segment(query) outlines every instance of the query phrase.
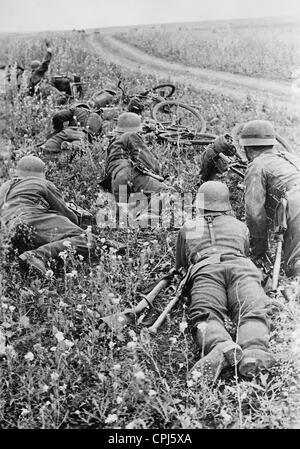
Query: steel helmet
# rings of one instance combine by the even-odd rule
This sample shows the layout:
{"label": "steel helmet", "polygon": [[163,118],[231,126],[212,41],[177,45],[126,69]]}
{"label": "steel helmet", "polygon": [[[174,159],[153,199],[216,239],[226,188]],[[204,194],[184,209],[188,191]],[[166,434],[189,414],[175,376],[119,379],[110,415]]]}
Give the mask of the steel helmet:
{"label": "steel helmet", "polygon": [[28,155],[21,158],[18,162],[16,166],[16,172],[17,176],[24,177],[28,177],[32,176],[37,177],[44,177],[45,169],[45,163],[38,157],[32,155]]}
{"label": "steel helmet", "polygon": [[84,108],[90,110],[90,107],[88,103],[80,102],[76,102],[78,103],[75,103],[71,106],[74,108]]}
{"label": "steel helmet", "polygon": [[38,60],[35,60],[31,61],[31,62],[30,66],[32,70],[36,70],[41,64],[42,63]]}
{"label": "steel helmet", "polygon": [[204,205],[204,210],[217,211],[228,211],[232,209],[230,202],[230,194],[227,185],[221,182],[215,181],[209,181],[202,184],[197,193],[203,195]]}
{"label": "steel helmet", "polygon": [[117,124],[116,131],[121,132],[137,132],[142,131],[142,125],[140,116],[134,113],[130,112],[124,112],[119,116]]}
{"label": "steel helmet", "polygon": [[271,146],[276,145],[276,134],[274,129],[272,123],[266,120],[254,120],[246,123],[243,128],[240,137],[240,141],[242,146]]}

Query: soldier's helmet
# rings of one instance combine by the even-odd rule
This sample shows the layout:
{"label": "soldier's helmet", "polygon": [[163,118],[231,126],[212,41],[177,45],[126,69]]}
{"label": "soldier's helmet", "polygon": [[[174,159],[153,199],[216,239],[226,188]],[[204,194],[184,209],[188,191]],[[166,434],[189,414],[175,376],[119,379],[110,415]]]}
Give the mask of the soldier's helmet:
{"label": "soldier's helmet", "polygon": [[30,63],[31,70],[36,70],[41,64],[42,63],[38,60],[35,60],[31,61],[31,65]]}
{"label": "soldier's helmet", "polygon": [[140,116],[134,113],[130,112],[124,112],[119,116],[116,129],[117,132],[137,132],[142,131],[142,127],[141,118]]}
{"label": "soldier's helmet", "polygon": [[30,176],[39,177],[44,177],[45,171],[45,163],[38,157],[32,155],[28,155],[21,158],[18,162],[16,166],[16,175],[22,177],[32,177]]}
{"label": "soldier's helmet", "polygon": [[227,185],[221,182],[215,181],[209,181],[202,184],[198,191],[198,195],[201,194],[203,195],[203,200],[204,202],[203,207],[201,207],[201,198],[200,196],[197,198],[198,206],[202,208],[206,210],[213,211],[228,211],[232,210],[230,202],[230,194]]}
{"label": "soldier's helmet", "polygon": [[240,141],[242,146],[271,146],[276,145],[276,133],[272,124],[272,123],[266,120],[254,120],[246,123],[243,128],[240,137]]}

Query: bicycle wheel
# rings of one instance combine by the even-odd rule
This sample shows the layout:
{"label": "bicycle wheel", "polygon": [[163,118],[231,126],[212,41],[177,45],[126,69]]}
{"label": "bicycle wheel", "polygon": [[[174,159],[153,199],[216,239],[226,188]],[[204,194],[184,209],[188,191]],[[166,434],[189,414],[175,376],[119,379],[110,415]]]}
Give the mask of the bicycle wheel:
{"label": "bicycle wheel", "polygon": [[174,127],[174,130],[185,128],[187,130],[193,133],[204,133],[206,129],[206,123],[204,119],[198,111],[190,106],[180,102],[176,101],[168,101],[161,102],[154,106],[152,113],[152,117],[160,124],[165,127]]}

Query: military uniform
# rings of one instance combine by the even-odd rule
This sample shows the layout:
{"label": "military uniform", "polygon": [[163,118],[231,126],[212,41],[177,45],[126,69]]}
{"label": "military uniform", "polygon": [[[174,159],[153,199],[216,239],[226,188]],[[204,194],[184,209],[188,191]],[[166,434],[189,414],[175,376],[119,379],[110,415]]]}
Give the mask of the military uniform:
{"label": "military uniform", "polygon": [[78,221],[77,217],[67,206],[54,184],[47,180],[32,176],[23,179],[19,178],[15,178],[3,184],[0,188],[0,214],[2,226],[9,228],[13,228],[19,224],[27,224],[32,231],[31,239],[33,244],[36,249],[34,252],[40,258],[46,261],[50,258],[56,258],[60,252],[66,249],[64,243],[67,239],[77,251],[85,257],[88,253],[87,236],[83,230],[77,225]]}
{"label": "military uniform", "polygon": [[117,199],[120,185],[127,185],[131,193],[142,192],[146,194],[156,193],[170,188],[165,183],[143,172],[145,168],[158,177],[160,168],[157,160],[147,147],[142,138],[137,132],[127,132],[113,139],[108,148],[107,155],[106,173],[111,179],[111,190]]}
{"label": "military uniform", "polygon": [[[42,147],[43,152],[46,154],[51,154],[60,153],[61,149],[61,144],[64,142],[70,142],[74,148],[79,148],[82,146],[82,142],[86,142],[92,137],[100,134],[102,129],[102,118],[96,113],[87,108],[80,106],[75,106],[68,109],[60,111],[54,115],[52,121],[55,134],[47,140],[47,141]],[[64,128],[64,122],[68,122],[68,127]]]}
{"label": "military uniform", "polygon": [[250,231],[251,239],[251,247],[255,256],[259,256],[265,253],[268,248],[268,219],[273,220],[276,208],[281,198],[285,196],[288,204],[287,211],[287,230],[284,236],[283,250],[286,270],[288,275],[293,274],[294,265],[300,258],[300,159],[292,154],[285,152],[283,153],[274,149],[270,149],[264,151],[251,162],[248,167],[245,176],[245,184],[246,188],[245,195],[246,219],[247,225]]}
{"label": "military uniform", "polygon": [[29,80],[27,92],[28,92],[28,95],[33,96],[35,92],[36,87],[43,78],[49,67],[50,61],[51,63],[52,53],[50,49],[47,49],[47,52],[45,57],[43,61],[40,65],[39,67],[32,71]]}
{"label": "military uniform", "polygon": [[[266,315],[267,298],[261,286],[261,274],[252,262],[246,257],[249,249],[249,231],[244,224],[230,215],[216,212],[210,212],[201,217],[186,223],[180,231],[177,239],[176,260],[177,269],[194,264],[192,275],[188,283],[190,300],[189,314],[193,328],[196,332],[197,325],[204,321],[208,323],[203,343],[205,353],[210,352],[218,343],[232,340],[224,325],[225,319],[229,315],[233,322],[238,325],[237,342],[242,349],[251,348],[267,348],[269,334]],[[212,239],[208,221],[212,221],[213,235]]]}

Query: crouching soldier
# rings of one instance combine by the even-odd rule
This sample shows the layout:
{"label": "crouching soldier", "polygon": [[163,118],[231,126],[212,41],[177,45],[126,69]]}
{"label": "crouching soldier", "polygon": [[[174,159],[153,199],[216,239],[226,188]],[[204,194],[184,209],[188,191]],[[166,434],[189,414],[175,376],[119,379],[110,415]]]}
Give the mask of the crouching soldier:
{"label": "crouching soldier", "polygon": [[[79,103],[67,109],[57,112],[53,117],[52,122],[54,130],[54,134],[41,146],[41,149],[45,155],[54,155],[66,150],[71,150],[78,151],[82,149],[84,143],[92,142],[95,137],[100,135],[102,130],[102,120],[98,112],[91,109],[86,103]],[[67,122],[67,127],[64,128],[64,123]]]}
{"label": "crouching soldier", "polygon": [[[176,269],[187,268],[192,264],[188,285],[190,300],[189,313],[196,341],[204,355],[191,370],[191,374],[198,372],[202,373],[208,381],[214,382],[224,368],[237,365],[240,374],[249,378],[261,368],[268,369],[274,364],[274,358],[268,350],[269,333],[266,310],[267,298],[261,285],[261,273],[247,257],[249,246],[249,233],[246,225],[234,218],[229,198],[229,190],[225,184],[215,181],[208,181],[202,185],[198,191],[199,199],[203,198],[204,202],[201,206],[200,215],[185,224],[179,232],[176,253]],[[237,327],[236,341],[232,340],[224,325],[228,315]]]}
{"label": "crouching soldier", "polygon": [[[291,276],[300,276],[300,159],[294,155],[274,148],[276,144],[276,134],[272,124],[263,120],[254,120],[245,124],[240,137],[240,141],[244,148],[249,164],[245,174],[245,198],[246,222],[250,232],[252,255],[258,258],[264,255],[268,249],[268,220],[277,223],[278,227],[287,227],[284,236],[283,247],[286,275]],[[282,208],[284,215],[282,223],[278,222]]]}
{"label": "crouching soldier", "polygon": [[94,249],[94,241],[92,236],[88,236],[78,225],[77,215],[69,209],[54,184],[45,178],[45,164],[40,158],[33,156],[25,156],[17,163],[16,176],[2,185],[0,189],[0,211],[1,225],[8,230],[13,230],[20,225],[26,225],[31,231],[31,243],[35,249],[26,251],[19,256],[21,263],[36,270],[40,275],[45,275],[47,270],[47,262],[52,258],[57,258],[60,252],[66,250],[64,243],[67,239],[77,252],[85,257]]}

